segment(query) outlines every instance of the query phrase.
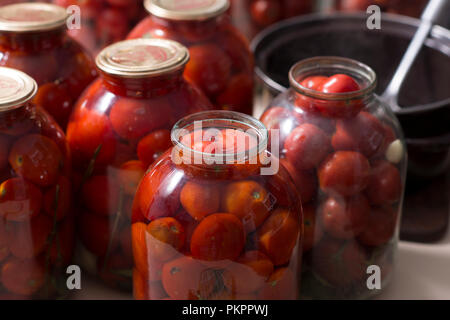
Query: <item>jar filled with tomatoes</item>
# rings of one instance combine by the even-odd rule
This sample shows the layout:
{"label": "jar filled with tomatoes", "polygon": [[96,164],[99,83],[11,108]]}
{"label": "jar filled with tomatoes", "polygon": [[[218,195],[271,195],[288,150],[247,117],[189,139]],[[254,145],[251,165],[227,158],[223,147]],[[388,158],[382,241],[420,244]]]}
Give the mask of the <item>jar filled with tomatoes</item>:
{"label": "jar filled with tomatoes", "polygon": [[82,245],[82,264],[89,270],[99,273],[105,282],[121,288],[131,287],[131,272],[132,260],[130,228],[131,204],[138,183],[148,167],[157,157],[171,146],[170,130],[174,123],[186,115],[200,111],[212,109],[211,104],[203,94],[183,78],[183,70],[189,58],[188,49],[173,41],[156,39],[139,39],[120,42],[104,49],[98,56],[96,62],[101,76],[88,87],[78,102],[68,125],[67,138],[73,154],[75,178],[78,182],[79,206],[78,224]]}
{"label": "jar filled with tomatoes", "polygon": [[[69,34],[83,45],[94,56],[98,54],[102,49],[111,44],[125,39],[128,33],[145,15],[142,0],[52,0],[53,3],[66,8],[73,9],[72,13],[80,14],[81,22],[81,28],[76,28],[69,30]],[[78,6],[79,12],[76,8],[71,6]]]}
{"label": "jar filled with tomatoes", "polygon": [[139,185],[133,205],[132,218],[132,243],[134,258],[133,285],[135,298],[144,300],[173,299],[177,300],[192,299],[224,300],[233,299],[296,299],[299,291],[301,259],[302,220],[301,203],[298,195],[286,169],[279,165],[279,158],[272,157],[267,150],[268,137],[267,131],[261,122],[245,114],[229,111],[210,111],[191,115],[179,121],[172,130],[171,136],[174,146],[151,166]]}
{"label": "jar filled with tomatoes", "polygon": [[253,38],[258,33],[265,28],[282,20],[305,14],[311,13],[313,10],[317,1],[309,0],[231,0],[231,13],[233,24],[249,39]]}
{"label": "jar filled with tomatoes", "polygon": [[51,117],[41,108],[31,102],[37,90],[37,83],[24,73],[13,69],[0,67],[0,300],[15,299],[44,299],[64,296],[67,292],[66,279],[66,267],[71,261],[75,239],[74,220],[71,208],[70,156],[63,132]]}
{"label": "jar filled with tomatoes", "polygon": [[291,88],[276,98],[262,116],[261,121],[272,131],[279,132],[281,160],[289,171],[301,195],[305,218],[305,235],[303,247],[305,255],[302,294],[312,298],[365,298],[381,291],[368,289],[366,282],[371,273],[367,274],[368,266],[376,265],[379,271],[372,280],[379,276],[381,288],[385,287],[391,277],[395,255],[405,182],[406,155],[404,142],[399,124],[394,114],[376,98],[373,92],[376,85],[376,74],[367,66],[354,60],[337,57],[317,57],[304,60],[293,66],[289,75]]}
{"label": "jar filled with tomatoes", "polygon": [[0,7],[0,65],[20,70],[30,75],[39,84],[39,89],[33,100],[36,105],[45,108],[61,127],[65,129],[74,104],[84,89],[96,76],[95,66],[91,58],[79,44],[67,36],[66,27],[67,15],[65,9],[55,5],[40,3],[23,3]]}
{"label": "jar filled with tomatoes", "polygon": [[217,109],[232,110],[252,115],[253,79],[253,58],[248,43],[240,33],[231,25],[229,17],[225,12],[229,7],[229,0],[174,1],[168,0],[147,0],[143,3],[151,15],[146,18],[132,30],[127,38],[163,38],[175,40],[183,44],[189,48],[191,59],[186,66],[185,77],[197,85],[208,97]]}

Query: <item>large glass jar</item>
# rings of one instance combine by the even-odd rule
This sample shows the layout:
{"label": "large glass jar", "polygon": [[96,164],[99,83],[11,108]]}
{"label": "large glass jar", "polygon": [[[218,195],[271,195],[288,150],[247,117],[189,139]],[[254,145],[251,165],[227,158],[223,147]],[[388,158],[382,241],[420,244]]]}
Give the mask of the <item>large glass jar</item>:
{"label": "large glass jar", "polygon": [[29,74],[39,84],[39,89],[33,101],[38,106],[45,108],[55,119],[62,129],[65,129],[72,110],[73,105],[86,87],[96,76],[95,66],[92,60],[79,44],[67,36],[66,27],[67,14],[63,8],[54,5],[41,3],[25,3],[0,7],[0,65],[17,69]]}
{"label": "large glass jar", "polygon": [[177,41],[188,47],[190,51],[191,59],[186,67],[185,74],[186,78],[196,84],[206,94],[217,109],[229,110],[252,114],[253,81],[253,57],[249,48],[248,41],[231,25],[229,17],[225,12],[229,7],[229,0],[190,1],[146,0],[144,4],[151,15],[145,19],[129,34],[128,38],[165,38]]}
{"label": "large glass jar", "polygon": [[261,120],[269,130],[279,132],[281,157],[298,188],[301,195],[305,218],[305,233],[303,249],[305,253],[302,282],[302,295],[311,298],[366,298],[381,291],[369,289],[366,282],[373,271],[367,274],[369,265],[379,266],[381,274],[377,273],[371,281],[381,280],[381,289],[385,287],[391,277],[398,237],[398,224],[401,213],[405,181],[406,158],[404,141],[399,124],[394,114],[376,98],[373,92],[376,85],[376,75],[369,67],[356,61],[338,57],[317,57],[304,60],[293,66],[289,74],[291,88],[277,97],[262,116]]}
{"label": "large glass jar", "polygon": [[75,240],[74,218],[71,208],[70,156],[63,131],[43,109],[34,105],[31,101],[37,90],[37,83],[24,73],[13,69],[0,67],[0,300],[13,299],[44,299],[64,296],[67,292],[66,279],[66,267],[71,261]]}
{"label": "large glass jar", "polygon": [[67,129],[67,138],[73,154],[75,178],[79,182],[77,188],[79,196],[78,223],[82,246],[80,257],[83,265],[88,271],[98,272],[103,280],[112,286],[116,286],[124,289],[131,288],[131,273],[132,261],[130,229],[131,205],[137,184],[147,168],[157,157],[171,146],[170,130],[176,121],[189,114],[200,111],[212,109],[211,104],[201,92],[183,79],[183,70],[189,58],[188,50],[177,42],[155,39],[139,39],[120,42],[104,49],[98,56],[96,60],[101,76],[88,87],[77,103]]}
{"label": "large glass jar", "polygon": [[102,49],[111,44],[125,39],[128,33],[145,15],[142,4],[142,0],[51,0],[56,4],[67,8],[74,5],[80,7],[81,17],[81,28],[69,30],[69,34],[78,41],[85,46],[92,55],[97,55]]}
{"label": "large glass jar", "polygon": [[279,163],[279,159],[269,154],[267,150],[268,137],[267,131],[261,122],[245,114],[229,111],[210,111],[195,114],[180,120],[172,130],[171,136],[174,146],[151,166],[139,185],[133,205],[132,220],[132,243],[134,259],[133,284],[135,299],[154,300],[167,298],[179,300],[192,299],[242,299],[296,299],[299,291],[301,260],[302,219],[301,202],[287,171]]}
{"label": "large glass jar", "polygon": [[231,0],[231,14],[233,23],[248,39],[252,39],[255,35],[265,28],[273,24],[282,20],[301,15],[311,13],[314,7],[314,3],[318,1],[308,0]]}

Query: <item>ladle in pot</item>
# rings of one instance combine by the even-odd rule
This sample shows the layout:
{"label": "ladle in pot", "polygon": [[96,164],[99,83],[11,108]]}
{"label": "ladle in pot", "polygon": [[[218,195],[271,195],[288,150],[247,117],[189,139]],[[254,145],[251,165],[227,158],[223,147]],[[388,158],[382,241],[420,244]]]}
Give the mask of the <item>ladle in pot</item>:
{"label": "ladle in pot", "polygon": [[416,32],[396,71],[392,79],[381,97],[381,99],[387,103],[394,112],[401,110],[401,108],[398,104],[398,95],[405,78],[419,53],[443,7],[447,0],[430,0],[421,16],[421,23]]}

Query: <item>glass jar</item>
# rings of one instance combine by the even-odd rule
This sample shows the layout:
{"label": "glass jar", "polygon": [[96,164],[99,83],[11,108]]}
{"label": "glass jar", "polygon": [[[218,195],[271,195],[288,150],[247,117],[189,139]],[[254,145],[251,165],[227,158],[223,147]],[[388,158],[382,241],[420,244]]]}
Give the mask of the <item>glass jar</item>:
{"label": "glass jar", "polygon": [[145,15],[142,0],[51,0],[57,5],[68,8],[73,5],[79,6],[81,13],[81,28],[77,29],[69,30],[69,34],[78,41],[95,57],[102,49],[111,44],[125,39],[128,33]]}
{"label": "glass jar", "polygon": [[[173,41],[156,39],[138,39],[120,42],[106,48],[98,55],[96,62],[101,76],[89,86],[80,98],[68,125],[67,138],[73,154],[75,177],[78,182],[79,197],[78,219],[80,235],[83,248],[81,256],[82,264],[88,271],[99,273],[103,280],[112,286],[123,288],[131,288],[131,274],[132,258],[130,236],[131,203],[138,183],[147,168],[157,157],[171,146],[170,130],[174,123],[186,115],[200,111],[212,109],[211,104],[201,92],[183,79],[183,70],[189,58],[188,49]],[[102,190],[101,196],[97,193]]]}
{"label": "glass jar", "polygon": [[381,271],[381,288],[385,287],[391,277],[398,238],[398,228],[405,186],[406,164],[405,144],[399,124],[394,114],[376,98],[373,92],[376,85],[376,74],[367,66],[354,60],[338,57],[316,57],[301,61],[292,67],[289,74],[291,88],[274,99],[270,106],[262,116],[261,120],[269,130],[277,132],[280,137],[281,160],[289,171],[301,195],[305,217],[304,260],[302,283],[302,295],[310,298],[353,299],[370,297],[381,290],[369,290],[366,284],[367,279],[372,273],[366,273],[370,265],[378,266]]}
{"label": "glass jar", "polygon": [[17,69],[29,74],[39,84],[39,89],[33,101],[36,105],[45,108],[55,119],[62,129],[65,129],[74,104],[84,89],[96,76],[95,67],[92,60],[80,45],[67,36],[66,29],[66,23],[67,15],[64,9],[55,5],[40,3],[25,3],[0,7],[0,65]]}
{"label": "glass jar", "polygon": [[191,59],[186,67],[185,74],[186,78],[196,84],[208,97],[217,109],[229,110],[252,114],[253,81],[253,57],[250,51],[248,43],[240,33],[230,24],[229,17],[225,12],[229,7],[229,0],[174,1],[166,0],[146,0],[144,4],[151,15],[146,18],[131,31],[128,38],[165,38],[177,41],[188,47],[190,51]]}
{"label": "glass jar", "polygon": [[41,108],[34,105],[31,101],[37,90],[37,83],[24,73],[13,69],[0,67],[0,300],[13,299],[44,299],[60,297],[68,293],[66,283],[66,267],[70,264],[74,246],[74,217],[71,210],[70,156],[63,132],[51,117]]}
{"label": "glass jar", "polygon": [[282,20],[301,15],[311,13],[313,10],[315,1],[311,0],[231,0],[231,14],[233,23],[248,39],[252,39],[255,35],[265,28],[273,24]]}
{"label": "glass jar", "polygon": [[211,111],[191,115],[179,121],[174,127],[171,134],[173,147],[151,166],[139,185],[133,205],[132,220],[132,243],[135,266],[133,276],[134,298],[143,300],[174,299],[178,300],[193,299],[223,300],[236,299],[242,300],[267,299],[296,299],[299,291],[301,261],[302,217],[300,198],[287,172],[267,150],[268,137],[267,131],[261,122],[247,115],[230,111]]}

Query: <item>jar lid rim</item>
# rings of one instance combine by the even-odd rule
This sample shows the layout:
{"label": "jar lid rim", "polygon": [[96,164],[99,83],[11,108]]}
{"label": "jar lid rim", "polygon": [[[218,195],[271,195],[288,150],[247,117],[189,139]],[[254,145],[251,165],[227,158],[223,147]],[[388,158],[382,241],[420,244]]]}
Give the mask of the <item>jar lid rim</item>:
{"label": "jar lid rim", "polygon": [[125,78],[141,78],[161,75],[173,72],[177,70],[182,69],[189,60],[189,52],[187,48],[179,43],[171,40],[159,39],[150,39],[142,38],[122,41],[111,45],[102,50],[96,57],[96,63],[98,68],[105,73]]}
{"label": "jar lid rim", "polygon": [[0,112],[14,109],[21,106],[32,99],[36,93],[38,88],[36,81],[26,74],[20,71],[13,69],[4,67],[0,67]]}
{"label": "jar lid rim", "polygon": [[[305,59],[298,62],[292,66],[289,72],[289,81],[292,88],[299,93],[312,98],[335,101],[343,101],[353,99],[358,99],[373,93],[377,84],[377,76],[373,69],[367,65],[356,60],[348,58],[336,56],[319,56]],[[357,91],[340,93],[326,93],[318,91],[302,86],[297,76],[300,71],[304,73],[312,72],[309,74],[319,76],[320,74],[314,71],[327,68],[332,69],[343,69],[347,68],[362,78],[365,78],[367,85]]]}
{"label": "jar lid rim", "polygon": [[144,5],[147,11],[151,14],[158,17],[174,20],[203,20],[219,16],[228,10],[230,6],[230,0],[154,0],[145,0]]}
{"label": "jar lid rim", "polygon": [[57,5],[42,3],[21,3],[17,4],[13,4],[0,7],[0,31],[17,32],[27,32],[46,31],[63,27],[65,24],[68,17],[68,14],[64,8]]}

